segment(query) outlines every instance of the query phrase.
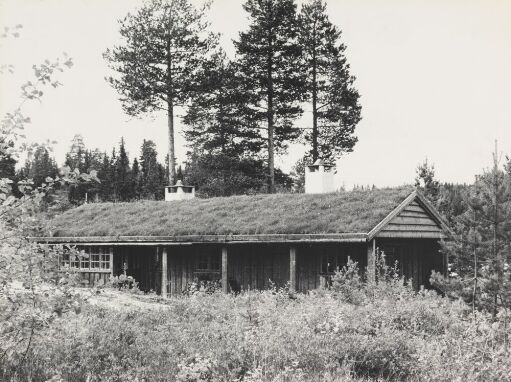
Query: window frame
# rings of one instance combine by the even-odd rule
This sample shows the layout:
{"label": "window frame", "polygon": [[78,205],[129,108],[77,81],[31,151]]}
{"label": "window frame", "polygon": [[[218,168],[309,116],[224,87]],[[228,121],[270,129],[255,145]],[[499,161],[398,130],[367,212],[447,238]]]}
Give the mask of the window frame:
{"label": "window frame", "polygon": [[76,248],[79,252],[75,259],[70,259],[71,256],[76,256],[69,253],[60,254],[59,258],[59,266],[61,271],[66,267],[79,272],[102,273],[113,273],[113,249],[108,247],[99,246],[97,247]]}

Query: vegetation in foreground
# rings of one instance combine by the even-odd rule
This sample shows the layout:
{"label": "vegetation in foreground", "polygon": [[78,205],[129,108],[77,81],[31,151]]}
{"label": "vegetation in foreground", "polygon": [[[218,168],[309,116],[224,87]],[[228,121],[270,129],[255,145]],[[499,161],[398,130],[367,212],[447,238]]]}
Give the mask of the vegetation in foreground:
{"label": "vegetation in foreground", "polygon": [[306,295],[290,295],[285,289],[232,295],[197,293],[189,298],[174,298],[161,303],[141,302],[141,298],[131,297],[131,304],[120,308],[111,298],[94,297],[95,303],[84,304],[81,314],[70,313],[58,319],[45,331],[34,337],[27,354],[11,352],[0,357],[0,379],[16,381],[327,381],[365,381],[369,380],[394,381],[505,381],[511,374],[511,360],[505,342],[505,329],[499,317],[493,319],[485,313],[472,312],[466,304],[442,297],[431,291],[415,292],[398,279],[390,278],[377,284],[363,286],[354,267],[349,266],[335,276],[333,290]]}

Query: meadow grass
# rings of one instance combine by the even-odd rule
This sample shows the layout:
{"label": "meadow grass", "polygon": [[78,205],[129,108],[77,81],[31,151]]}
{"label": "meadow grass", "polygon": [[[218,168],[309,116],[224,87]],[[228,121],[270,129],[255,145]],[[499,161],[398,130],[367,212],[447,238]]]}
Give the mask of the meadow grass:
{"label": "meadow grass", "polygon": [[362,191],[343,192],[328,194],[284,194],[224,197],[169,202],[159,201],[144,201],[128,203],[101,203],[84,205],[68,211],[57,217],[51,223],[51,230],[55,236],[160,236],[189,235],[290,234],[367,233],[412,192],[411,188],[404,187]]}

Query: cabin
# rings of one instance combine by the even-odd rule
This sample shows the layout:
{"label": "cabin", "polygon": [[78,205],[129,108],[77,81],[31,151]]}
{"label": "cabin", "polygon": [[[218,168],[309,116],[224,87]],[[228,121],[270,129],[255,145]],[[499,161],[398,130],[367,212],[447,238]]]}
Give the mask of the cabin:
{"label": "cabin", "polygon": [[[203,199],[189,197],[192,192],[168,191],[174,195],[185,195],[182,199],[176,198],[171,201],[143,201],[131,203],[92,203],[70,210],[51,221],[51,236],[36,239],[41,243],[74,245],[90,255],[79,259],[63,259],[63,264],[77,268],[82,275],[85,284],[93,286],[107,281],[110,276],[124,274],[133,276],[143,291],[155,291],[163,296],[176,296],[185,292],[194,283],[210,281],[218,282],[224,292],[269,288],[273,285],[282,286],[288,284],[291,290],[304,293],[316,289],[326,287],[335,271],[351,260],[358,262],[360,269],[367,270],[368,278],[374,278],[375,254],[384,251],[388,263],[397,262],[400,274],[412,280],[415,288],[429,287],[429,277],[432,270],[445,273],[447,269],[446,257],[440,252],[439,241],[449,235],[449,229],[435,209],[421,193],[409,187],[345,192],[331,192],[332,183],[327,180],[313,186],[314,193],[238,196]],[[319,173],[329,176],[330,168],[318,169],[324,164],[316,163],[307,173]]]}

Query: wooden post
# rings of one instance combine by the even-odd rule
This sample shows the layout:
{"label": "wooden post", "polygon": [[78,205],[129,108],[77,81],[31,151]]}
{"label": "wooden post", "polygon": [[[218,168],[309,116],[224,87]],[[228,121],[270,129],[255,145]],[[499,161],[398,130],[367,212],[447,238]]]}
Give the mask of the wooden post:
{"label": "wooden post", "polygon": [[221,268],[222,276],[221,274],[222,280],[222,289],[223,293],[228,293],[228,254],[227,247],[223,246],[225,247],[222,247],[222,264]]}
{"label": "wooden post", "polygon": [[367,250],[367,281],[370,282],[375,282],[376,278],[375,275],[376,269],[376,242],[374,238],[372,241],[368,243]]}
{"label": "wooden post", "polygon": [[291,245],[290,250],[290,289],[291,293],[296,291],[296,247]]}
{"label": "wooden post", "polygon": [[161,296],[164,298],[168,297],[167,296],[167,274],[168,270],[167,261],[167,248],[163,246],[161,262],[162,262],[161,285]]}
{"label": "wooden post", "polygon": [[111,277],[115,276],[114,275],[113,264],[113,247],[110,247],[109,250],[109,254],[110,254],[109,258],[110,276]]}

